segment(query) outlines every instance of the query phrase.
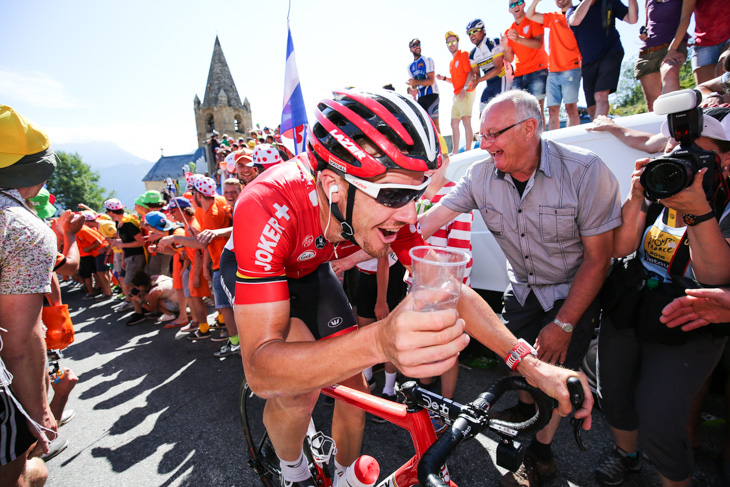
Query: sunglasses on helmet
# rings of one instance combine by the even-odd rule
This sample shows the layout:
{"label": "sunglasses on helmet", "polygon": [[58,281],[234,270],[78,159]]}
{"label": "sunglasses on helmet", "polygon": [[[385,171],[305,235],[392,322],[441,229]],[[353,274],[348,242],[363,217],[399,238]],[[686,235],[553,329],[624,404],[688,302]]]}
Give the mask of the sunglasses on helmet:
{"label": "sunglasses on helmet", "polygon": [[345,180],[374,199],[379,203],[387,207],[394,208],[400,208],[421,197],[425,192],[431,179],[426,176],[424,182],[417,186],[389,183],[383,184],[379,184],[355,177],[349,174],[345,174]]}

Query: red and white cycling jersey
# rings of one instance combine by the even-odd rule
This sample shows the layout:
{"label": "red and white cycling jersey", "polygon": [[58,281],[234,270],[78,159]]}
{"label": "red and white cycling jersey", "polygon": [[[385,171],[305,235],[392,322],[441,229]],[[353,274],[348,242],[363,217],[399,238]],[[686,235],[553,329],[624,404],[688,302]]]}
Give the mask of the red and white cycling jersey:
{"label": "red and white cycling jersey", "polygon": [[[287,279],[298,279],[312,272],[323,263],[345,257],[357,251],[359,247],[349,242],[343,242],[333,245],[325,239],[320,220],[320,212],[313,169],[305,153],[269,169],[249,184],[236,203],[238,210],[234,212],[233,240],[237,263],[237,278],[235,300],[236,305],[275,302],[289,299]],[[401,229],[391,247],[405,266],[410,264],[408,250],[414,246],[425,244],[416,225],[407,225]]]}

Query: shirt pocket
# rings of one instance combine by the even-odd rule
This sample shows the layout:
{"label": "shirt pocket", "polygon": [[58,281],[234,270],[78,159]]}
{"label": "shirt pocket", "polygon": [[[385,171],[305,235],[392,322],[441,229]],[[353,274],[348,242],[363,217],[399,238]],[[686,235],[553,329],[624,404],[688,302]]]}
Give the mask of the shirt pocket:
{"label": "shirt pocket", "polygon": [[491,208],[483,208],[481,212],[482,217],[487,227],[492,234],[496,237],[501,237],[504,231],[503,224],[503,215],[499,212]]}
{"label": "shirt pocket", "polygon": [[576,208],[572,207],[564,208],[559,208],[544,206],[539,206],[539,220],[541,239],[543,242],[550,243],[563,242],[569,240],[574,239],[576,234],[576,225],[575,221],[576,215]]}

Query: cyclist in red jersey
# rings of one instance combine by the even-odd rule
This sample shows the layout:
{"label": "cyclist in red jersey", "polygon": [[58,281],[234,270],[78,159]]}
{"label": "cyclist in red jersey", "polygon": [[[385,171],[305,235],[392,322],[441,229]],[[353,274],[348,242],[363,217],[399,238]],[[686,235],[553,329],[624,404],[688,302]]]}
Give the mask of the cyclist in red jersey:
{"label": "cyclist in red jersey", "polygon": [[[246,210],[234,212],[233,238],[238,270],[235,294],[235,314],[241,340],[241,353],[246,376],[252,391],[268,400],[264,413],[264,423],[281,462],[285,486],[313,486],[302,455],[302,443],[321,387],[337,383],[368,392],[361,370],[377,363],[391,361],[408,377],[437,376],[452,367],[469,340],[465,330],[501,356],[518,357],[509,362],[532,383],[560,401],[559,413],[566,415],[572,411],[565,380],[579,374],[542,363],[533,355],[520,353],[524,346],[502,324],[487,304],[474,292],[463,286],[458,311],[416,312],[409,296],[387,318],[359,331],[347,299],[328,263],[362,249],[375,258],[395,251],[403,265],[410,266],[409,248],[425,244],[417,227],[415,200],[423,194],[430,180],[423,173],[438,166],[439,154],[437,134],[426,112],[412,100],[393,92],[338,91],[335,98],[320,101],[308,140],[308,151],[265,172],[248,186],[236,203]],[[337,444],[336,467],[341,471],[359,456],[365,419],[363,411],[337,401],[333,416],[332,435]],[[589,429],[592,395],[583,376],[586,401],[576,416],[586,418],[585,427]]]}

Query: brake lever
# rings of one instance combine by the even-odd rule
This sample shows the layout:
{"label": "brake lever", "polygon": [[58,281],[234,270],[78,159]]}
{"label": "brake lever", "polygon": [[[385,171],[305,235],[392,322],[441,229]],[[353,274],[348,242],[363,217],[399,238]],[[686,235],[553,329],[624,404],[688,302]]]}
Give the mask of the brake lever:
{"label": "brake lever", "polygon": [[[582,385],[580,381],[577,377],[570,377],[567,381],[567,386],[569,391],[571,404],[576,411],[582,407],[584,396]],[[584,443],[581,435],[582,427],[584,422],[584,418],[578,419],[573,415],[570,420],[573,430],[575,440],[581,451],[588,451]]]}

